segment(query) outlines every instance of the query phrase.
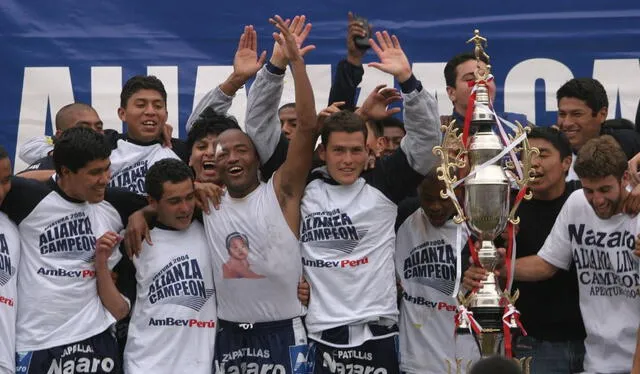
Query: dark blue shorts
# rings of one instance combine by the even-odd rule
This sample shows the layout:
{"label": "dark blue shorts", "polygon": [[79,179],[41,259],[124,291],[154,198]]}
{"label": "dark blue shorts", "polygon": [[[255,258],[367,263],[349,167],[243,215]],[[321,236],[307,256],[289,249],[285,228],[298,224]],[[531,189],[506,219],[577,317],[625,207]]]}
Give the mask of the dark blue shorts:
{"label": "dark blue shorts", "polygon": [[118,374],[122,373],[117,342],[112,332],[109,329],[99,334],[81,341],[47,349],[27,352],[16,352],[16,373],[23,374],[52,374],[77,373]]}
{"label": "dark blue shorts", "polygon": [[310,373],[319,374],[355,373],[370,374],[400,374],[398,355],[398,336],[394,335],[380,339],[367,341],[360,346],[347,348],[335,348],[319,342],[311,341],[308,359],[310,369]]}
{"label": "dark blue shorts", "polygon": [[307,360],[308,348],[306,333],[301,318],[289,320],[249,324],[250,323],[237,323],[219,320],[215,346],[214,374],[233,374],[250,373],[273,374],[307,374],[308,370]]}

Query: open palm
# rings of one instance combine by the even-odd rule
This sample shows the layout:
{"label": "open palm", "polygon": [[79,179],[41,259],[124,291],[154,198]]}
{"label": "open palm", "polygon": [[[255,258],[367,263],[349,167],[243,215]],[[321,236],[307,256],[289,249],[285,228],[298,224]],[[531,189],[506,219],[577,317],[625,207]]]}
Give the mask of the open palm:
{"label": "open palm", "polygon": [[253,26],[246,26],[240,39],[233,63],[235,73],[240,76],[247,79],[255,75],[262,66],[266,58],[266,50],[258,58],[257,49],[257,34]]}
{"label": "open palm", "polygon": [[372,48],[380,60],[380,62],[373,62],[368,65],[375,68],[395,76],[398,80],[403,81],[409,78],[411,74],[411,69],[410,64],[395,35],[389,36],[388,31],[381,32],[376,32],[377,43],[372,39],[369,41]]}

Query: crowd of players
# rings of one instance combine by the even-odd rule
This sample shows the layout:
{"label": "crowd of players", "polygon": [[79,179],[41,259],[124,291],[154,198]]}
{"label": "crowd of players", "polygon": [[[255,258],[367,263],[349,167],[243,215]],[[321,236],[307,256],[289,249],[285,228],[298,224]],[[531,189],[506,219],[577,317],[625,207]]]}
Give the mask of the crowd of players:
{"label": "crowd of players", "polygon": [[[20,146],[20,157],[32,165],[14,177],[7,153],[0,151],[0,373],[362,373],[462,373],[481,358],[472,335],[454,334],[454,317],[459,306],[453,290],[477,288],[486,271],[468,263],[467,232],[453,222],[454,204],[439,193],[445,187],[438,178],[432,148],[441,143],[440,126],[454,120],[463,124],[475,70],[485,64],[466,52],[450,59],[444,72],[453,114],[439,116],[435,99],[414,73],[398,39],[386,31],[376,32],[368,42],[377,60],[368,65],[394,76],[401,90],[379,86],[356,108],[356,89],[363,77],[362,60],[367,50],[353,41],[371,32],[350,15],[347,36],[347,58],[338,64],[327,108],[317,112],[304,58],[316,47],[304,43],[312,28],[303,15],[287,20],[273,16],[275,44],[268,60],[266,52],[258,53],[256,30],[246,25],[235,52],[233,73],[204,97],[187,121],[187,140],[171,139],[163,83],[153,76],[133,76],[123,87],[118,115],[127,126],[125,135],[103,129],[98,113],[88,104],[70,103],[56,114],[54,140],[36,138]],[[635,251],[640,205],[637,170],[640,136],[627,121],[609,120],[606,90],[594,79],[580,78],[568,81],[557,91],[558,109],[557,126],[532,128],[528,141],[541,152],[534,160],[533,199],[520,205],[515,280],[521,295],[516,304],[528,335],[513,337],[513,357],[527,359],[532,373],[640,373],[640,357],[633,361],[640,318],[640,275]],[[235,93],[251,79],[244,128],[227,115]],[[510,362],[496,358],[472,367],[471,373],[519,372]],[[285,69],[292,69],[296,102],[280,107]],[[501,112],[499,120],[508,128],[517,120],[526,124],[525,115]],[[389,105],[402,100],[403,123],[391,116],[401,110]],[[495,96],[493,80],[488,89]]]}

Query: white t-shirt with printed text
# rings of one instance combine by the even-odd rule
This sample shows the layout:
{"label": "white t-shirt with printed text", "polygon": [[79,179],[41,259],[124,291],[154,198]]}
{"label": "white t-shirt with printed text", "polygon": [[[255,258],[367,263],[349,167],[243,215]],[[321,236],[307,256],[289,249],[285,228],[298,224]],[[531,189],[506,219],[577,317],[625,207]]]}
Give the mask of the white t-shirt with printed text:
{"label": "white t-shirt with printed text", "polygon": [[638,258],[631,253],[635,247],[635,237],[638,233],[638,219],[625,214],[619,213],[608,219],[602,219],[597,216],[586,199],[583,190],[577,190],[570,196],[559,214],[550,234],[538,254],[542,259],[559,268],[568,270],[572,262],[576,265],[580,296],[580,307],[587,335],[585,342],[586,353],[584,364],[585,373],[611,373],[630,372],[636,344],[636,332],[640,323],[640,275],[638,271]]}
{"label": "white t-shirt with printed text", "polygon": [[137,292],[136,301],[129,326],[128,337],[124,353],[124,371],[130,374],[162,373],[171,374],[210,374],[213,360],[215,335],[217,322],[211,255],[201,222],[193,222],[189,228],[180,231],[155,227],[150,233],[154,244],[149,246],[145,241],[140,256],[132,258],[136,269]]}
{"label": "white t-shirt with printed text", "polygon": [[432,226],[421,207],[407,218],[400,226],[397,232],[395,258],[396,272],[402,287],[402,295],[400,305],[399,333],[400,343],[400,370],[411,374],[456,372],[456,365],[462,365],[463,369],[479,357],[479,351],[471,334],[459,334],[456,338],[454,318],[458,304],[457,299],[452,296],[459,287],[461,271],[461,251],[467,242],[468,236],[462,226],[450,220],[440,227]]}

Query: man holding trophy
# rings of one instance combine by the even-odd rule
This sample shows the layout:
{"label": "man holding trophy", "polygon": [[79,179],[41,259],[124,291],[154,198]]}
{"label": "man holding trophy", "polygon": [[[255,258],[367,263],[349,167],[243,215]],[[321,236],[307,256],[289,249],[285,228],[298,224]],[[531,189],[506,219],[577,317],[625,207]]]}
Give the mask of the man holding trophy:
{"label": "man holding trophy", "polygon": [[[482,45],[487,42],[475,29],[474,36],[468,41],[474,43],[477,66],[474,85],[468,106],[473,108],[473,114],[465,118],[462,134],[458,134],[456,123],[451,123],[443,129],[445,133],[442,146],[434,148],[434,153],[440,156],[442,163],[438,170],[438,177],[447,187],[440,194],[451,199],[457,211],[454,221],[459,224],[465,223],[464,228],[480,241],[479,249],[473,244],[469,245],[474,264],[488,273],[485,280],[468,295],[460,294],[458,310],[456,316],[456,326],[459,333],[472,333],[484,358],[498,353],[511,357],[511,334],[518,330],[524,331],[519,321],[519,313],[513,305],[518,293],[510,294],[511,273],[510,268],[514,258],[515,249],[513,245],[514,227],[518,222],[514,212],[522,199],[531,197],[526,191],[526,186],[532,178],[531,161],[538,151],[529,147],[525,130],[519,123],[514,137],[508,137],[492,106],[487,82],[493,79],[490,73],[491,66],[487,64],[485,69],[480,62],[489,58]],[[509,235],[507,254],[507,288],[503,291],[493,273],[501,260],[493,240],[506,230]],[[464,185],[464,204],[459,203],[454,192],[455,187]],[[510,210],[512,185],[517,185],[520,189]]]}
{"label": "man holding trophy", "polygon": [[[478,73],[475,90],[476,98],[473,121],[479,124],[477,133],[471,137],[468,148],[471,162],[471,172],[465,179],[465,199],[464,212],[459,208],[458,222],[468,219],[471,230],[482,242],[482,248],[473,256],[474,264],[465,274],[464,283],[474,288],[469,297],[460,297],[462,303],[457,320],[458,327],[470,327],[478,341],[483,356],[499,353],[499,339],[504,341],[505,355],[510,356],[509,332],[518,325],[518,311],[511,305],[518,294],[496,291],[496,273],[507,279],[508,287],[514,275],[518,281],[540,281],[550,278],[560,269],[568,270],[573,263],[576,267],[579,286],[580,307],[587,335],[585,342],[586,352],[584,366],[586,373],[630,373],[636,342],[636,329],[640,322],[640,280],[638,258],[632,255],[638,230],[638,218],[623,214],[622,208],[627,195],[628,175],[626,169],[626,156],[616,141],[610,135],[589,140],[578,154],[575,167],[584,190],[573,192],[560,212],[551,232],[538,254],[518,259],[512,267],[513,246],[510,241],[505,258],[507,263],[502,264],[491,241],[505,226],[508,195],[501,186],[507,182],[499,161],[504,152],[496,137],[487,136],[488,125],[481,121],[492,115],[483,105],[482,73]],[[468,127],[465,123],[465,132],[458,151],[452,155],[453,144],[459,139],[455,133],[445,135],[444,147],[433,149],[442,157],[441,176],[447,185],[454,186],[458,183],[451,167],[463,167]],[[531,159],[537,152],[524,139],[522,148],[520,178],[516,180],[521,187],[528,183]],[[505,302],[507,311],[501,321],[496,318]],[[504,332],[501,337],[499,324],[496,320],[504,323]],[[523,194],[522,189],[518,194],[513,212]],[[513,158],[510,166],[518,166],[518,159]],[[513,237],[513,227],[508,226],[509,237]],[[511,213],[510,224],[518,223]]]}

